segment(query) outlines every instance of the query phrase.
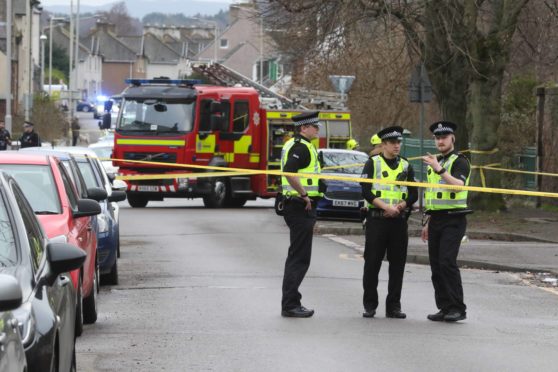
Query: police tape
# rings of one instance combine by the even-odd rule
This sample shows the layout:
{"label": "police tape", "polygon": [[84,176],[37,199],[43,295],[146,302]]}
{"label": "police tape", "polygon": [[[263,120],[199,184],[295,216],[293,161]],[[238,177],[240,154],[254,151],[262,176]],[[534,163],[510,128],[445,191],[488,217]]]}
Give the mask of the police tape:
{"label": "police tape", "polygon": [[474,186],[466,186],[443,184],[435,184],[424,182],[398,181],[341,176],[310,173],[305,174],[288,172],[284,172],[277,170],[262,170],[199,165],[189,164],[173,164],[158,162],[131,160],[111,159],[102,159],[122,162],[153,165],[169,167],[186,168],[219,171],[219,175],[213,176],[218,172],[186,173],[174,173],[143,175],[135,175],[125,176],[119,175],[115,178],[122,180],[138,180],[156,179],[167,178],[193,178],[224,177],[224,174],[239,175],[263,175],[286,176],[308,178],[318,177],[321,179],[345,181],[363,183],[395,185],[425,188],[444,188],[452,190],[499,194],[541,197],[558,198],[558,193],[498,188],[493,188]]}

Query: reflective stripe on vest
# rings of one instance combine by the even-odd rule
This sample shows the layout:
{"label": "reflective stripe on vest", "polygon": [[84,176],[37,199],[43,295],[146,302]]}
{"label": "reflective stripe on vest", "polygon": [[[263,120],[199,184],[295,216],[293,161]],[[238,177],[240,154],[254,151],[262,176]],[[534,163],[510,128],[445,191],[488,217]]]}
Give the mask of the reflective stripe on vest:
{"label": "reflective stripe on vest", "polygon": [[[300,142],[308,148],[310,155],[310,164],[305,168],[299,169],[297,173],[318,174],[322,171],[318,159],[318,152],[312,143],[301,137]],[[324,195],[319,192],[319,177],[300,177],[299,179],[306,193],[311,197],[316,197]],[[295,145],[295,139],[293,138],[287,141],[283,147],[281,157],[281,170],[283,171],[287,161],[289,151]],[[285,196],[298,196],[299,194],[288,182],[286,177],[282,176],[281,178],[282,184],[282,191]]]}
{"label": "reflective stripe on vest", "polygon": [[[434,188],[426,188],[425,193],[425,204],[426,210],[439,210],[462,209],[467,208],[467,201],[468,191],[461,191],[444,188]],[[427,182],[433,184],[448,184],[440,175],[436,174],[430,166],[427,169]],[[451,173],[452,166],[459,156],[453,153],[445,162],[440,164],[447,172]],[[465,183],[465,186],[469,185],[470,171]]]}
{"label": "reflective stripe on vest", "polygon": [[[372,194],[387,204],[392,206],[397,204],[406,199],[408,192],[407,186],[402,186],[390,184],[380,184],[374,183],[372,186]],[[372,158],[374,166],[374,179],[381,179],[395,181],[399,175],[404,172],[408,172],[409,162],[402,158],[401,157],[397,169],[391,169],[387,164],[382,156],[377,155]],[[369,208],[378,208],[372,204],[367,203]]]}

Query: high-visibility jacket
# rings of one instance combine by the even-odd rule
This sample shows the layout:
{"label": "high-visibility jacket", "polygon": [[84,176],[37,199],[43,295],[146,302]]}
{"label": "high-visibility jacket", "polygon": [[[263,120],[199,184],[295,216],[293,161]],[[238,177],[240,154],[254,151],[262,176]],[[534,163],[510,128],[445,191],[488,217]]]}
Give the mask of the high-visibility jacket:
{"label": "high-visibility jacket", "polygon": [[[468,191],[461,191],[444,188],[426,188],[425,195],[425,208],[430,211],[437,210],[466,209],[467,207],[467,201]],[[443,179],[441,175],[435,173],[432,167],[429,166],[427,172],[427,182],[433,184],[446,184],[447,182]],[[452,166],[459,156],[458,154],[453,154],[446,160],[440,164],[449,173],[451,173]],[[470,171],[466,178],[465,186],[469,185]]]}
{"label": "high-visibility jacket", "polygon": [[[296,140],[293,138],[286,142],[282,149],[281,162],[281,170],[283,171],[287,161],[289,152],[298,140],[308,148],[310,155],[310,164],[305,168],[299,169],[297,173],[305,174],[318,174],[322,171],[318,159],[318,153],[314,145],[310,142],[302,137]],[[309,197],[321,197],[323,194],[319,192],[319,177],[300,177],[300,181],[305,191]],[[282,193],[286,196],[299,196],[299,194],[288,182],[286,177],[282,176],[281,178],[282,182]]]}
{"label": "high-visibility jacket", "polygon": [[[374,183],[372,186],[372,194],[387,204],[393,206],[399,203],[407,198],[408,192],[407,186],[402,186],[391,184],[384,184]],[[396,169],[391,169],[383,157],[379,155],[376,155],[371,158],[374,168],[374,179],[379,179],[397,181],[400,174],[408,172],[409,162],[405,159],[401,158]],[[369,208],[378,208],[372,204],[367,203]]]}

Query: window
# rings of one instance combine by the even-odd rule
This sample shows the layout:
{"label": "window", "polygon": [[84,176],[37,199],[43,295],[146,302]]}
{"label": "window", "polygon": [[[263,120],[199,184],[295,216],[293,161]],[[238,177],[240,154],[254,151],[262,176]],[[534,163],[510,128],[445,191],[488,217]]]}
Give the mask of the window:
{"label": "window", "polygon": [[234,103],[233,120],[233,132],[240,133],[244,132],[248,126],[249,122],[249,103],[245,101],[237,101]]}
{"label": "window", "polygon": [[10,220],[4,200],[0,196],[0,267],[5,267],[14,266],[17,262],[17,253],[14,235],[14,232],[12,228],[12,224]]}
{"label": "window", "polygon": [[97,178],[92,167],[92,164],[88,163],[90,162],[86,160],[85,161],[81,161],[77,162],[79,168],[81,172],[85,182],[87,188],[96,188],[100,186]]}
{"label": "window", "polygon": [[77,201],[78,203],[78,198],[77,196],[71,180],[64,166],[59,166],[59,167],[64,186],[71,208],[74,212],[78,210]]}
{"label": "window", "polygon": [[211,115],[210,108],[212,100],[208,99],[205,99],[201,101],[200,108],[199,131],[202,132],[207,132],[211,131],[211,121],[210,123]]}
{"label": "window", "polygon": [[225,49],[229,48],[228,47],[228,39],[221,38],[220,41],[220,48]]}
{"label": "window", "polygon": [[29,244],[33,267],[35,272],[39,271],[44,254],[44,246],[45,238],[38,222],[22,192],[16,184],[12,184],[12,189],[23,219]]}

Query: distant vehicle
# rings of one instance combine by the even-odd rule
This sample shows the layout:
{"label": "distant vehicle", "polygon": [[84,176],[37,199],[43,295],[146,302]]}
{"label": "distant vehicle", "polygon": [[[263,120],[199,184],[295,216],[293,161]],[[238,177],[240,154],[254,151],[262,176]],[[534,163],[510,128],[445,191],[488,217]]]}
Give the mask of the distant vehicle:
{"label": "distant vehicle", "polygon": [[95,110],[95,105],[92,103],[85,101],[78,101],[77,104],[76,109],[77,111],[88,112]]}
{"label": "distant vehicle", "polygon": [[[0,356],[0,372],[27,371],[27,366],[24,349],[22,344],[17,320],[11,311],[17,309],[22,304],[22,291],[17,279],[10,275],[0,274],[0,337],[1,341]],[[0,244],[0,251],[3,256],[7,254],[6,249],[12,249],[6,241],[2,240]]]}
{"label": "distant vehicle", "polygon": [[335,149],[320,149],[319,153],[322,160],[322,174],[350,177],[356,179],[355,182],[336,180],[322,180],[325,184],[327,188],[323,198],[317,203],[317,213],[318,217],[360,219],[360,208],[364,207],[364,201],[360,184],[358,183],[358,179],[362,173],[364,164],[368,159],[368,155],[359,151]]}
{"label": "distant vehicle", "polygon": [[97,119],[101,118],[102,116],[105,112],[105,103],[109,98],[109,97],[102,95],[99,96],[98,95],[94,104],[95,109],[94,112],[94,118]]}
{"label": "distant vehicle", "polygon": [[77,270],[82,266],[86,256],[82,250],[70,244],[49,242],[42,228],[24,194],[15,180],[4,172],[0,172],[0,228],[2,239],[0,239],[0,273],[14,276],[20,284],[23,295],[23,303],[12,312],[18,320],[18,328],[26,356],[29,371],[76,371],[75,342],[76,295],[68,271]]}

